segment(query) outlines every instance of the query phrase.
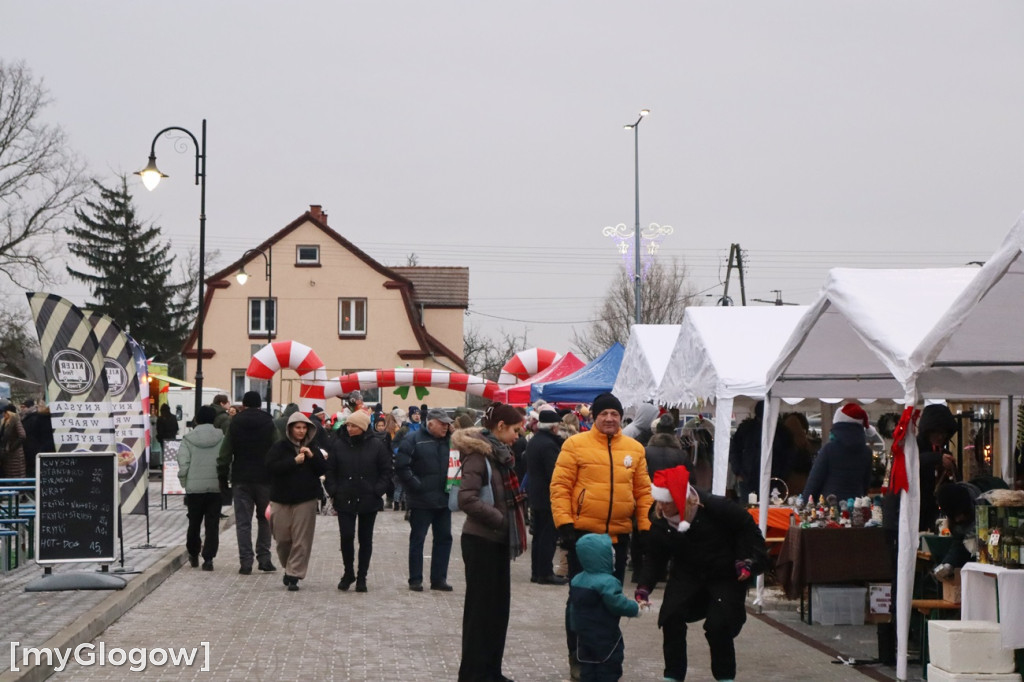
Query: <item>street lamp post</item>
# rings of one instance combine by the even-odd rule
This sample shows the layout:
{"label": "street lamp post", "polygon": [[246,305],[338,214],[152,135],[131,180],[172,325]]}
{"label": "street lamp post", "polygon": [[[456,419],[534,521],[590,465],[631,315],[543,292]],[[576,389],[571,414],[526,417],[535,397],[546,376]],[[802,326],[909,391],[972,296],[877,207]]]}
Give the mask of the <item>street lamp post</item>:
{"label": "street lamp post", "polygon": [[651,111],[647,109],[642,109],[639,113],[638,119],[633,124],[626,124],[623,128],[634,131],[635,171],[635,205],[634,258],[635,320],[637,324],[641,324],[641,265],[640,261],[641,237],[639,210],[639,173],[638,150],[638,129],[641,122]]}
{"label": "street lamp post", "polygon": [[[244,285],[249,277],[244,268],[244,264],[251,256],[260,255],[265,259],[265,278],[268,284],[267,304],[264,308],[264,319],[267,329],[267,345],[271,344],[276,323],[276,307],[273,303],[272,294],[272,253],[269,249],[265,252],[255,249],[249,249],[242,255],[242,263],[236,275],[236,279],[240,285]],[[272,397],[272,379],[268,379],[266,392],[267,412],[272,413],[271,401]],[[269,312],[271,306],[274,310],[272,323]]]}
{"label": "street lamp post", "polygon": [[194,419],[198,414],[202,401],[203,375],[202,371],[203,353],[205,254],[205,228],[206,216],[205,207],[206,185],[206,136],[207,120],[202,119],[201,141],[197,139],[193,133],[183,127],[173,126],[163,129],[154,136],[147,166],[136,174],[141,176],[144,185],[150,192],[157,186],[161,179],[167,176],[156,167],[155,144],[164,133],[175,131],[186,134],[192,141],[196,150],[195,183],[200,186],[200,211],[199,222],[200,230],[199,253],[198,305],[197,318],[197,348],[195,382],[196,390]]}

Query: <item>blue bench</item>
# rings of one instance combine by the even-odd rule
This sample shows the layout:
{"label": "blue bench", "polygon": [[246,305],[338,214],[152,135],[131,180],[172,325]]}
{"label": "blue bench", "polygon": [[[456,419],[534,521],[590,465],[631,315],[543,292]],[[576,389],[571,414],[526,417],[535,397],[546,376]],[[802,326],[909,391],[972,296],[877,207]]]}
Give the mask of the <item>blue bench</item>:
{"label": "blue bench", "polygon": [[[20,545],[21,532],[15,529],[5,527],[8,523],[27,522],[26,520],[16,520],[12,519],[0,525],[0,552],[2,552],[2,556],[0,556],[0,571],[5,573],[19,566],[21,556]],[[13,553],[12,550],[12,540],[13,542]]]}

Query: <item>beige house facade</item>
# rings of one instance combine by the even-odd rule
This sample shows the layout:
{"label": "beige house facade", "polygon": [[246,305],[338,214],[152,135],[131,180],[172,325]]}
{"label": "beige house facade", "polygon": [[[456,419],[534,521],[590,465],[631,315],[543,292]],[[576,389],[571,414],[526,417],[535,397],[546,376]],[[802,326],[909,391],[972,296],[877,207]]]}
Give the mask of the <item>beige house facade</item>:
{"label": "beige house facade", "polygon": [[[331,379],[353,371],[408,367],[466,371],[462,355],[465,312],[468,306],[468,267],[386,267],[330,227],[321,206],[314,206],[240,259],[207,279],[203,348],[204,388],[224,388],[233,402],[240,402],[244,391],[256,390],[265,395],[266,383],[244,376],[252,354],[268,343],[268,332],[273,341],[293,340],[312,348],[323,362]],[[464,405],[467,397],[462,392],[431,388],[422,401],[411,388],[406,399],[394,394],[394,388],[382,388],[379,393],[366,392],[367,403],[381,402],[385,408],[425,403],[440,407]],[[272,402],[283,404],[297,401],[301,382],[293,370],[282,370],[272,379]],[[197,340],[195,328],[185,344],[186,376],[194,376]],[[325,409],[330,413],[341,408],[340,399],[328,399]],[[235,278],[241,268],[250,276],[242,285]],[[269,259],[271,278],[270,299],[265,275]]]}

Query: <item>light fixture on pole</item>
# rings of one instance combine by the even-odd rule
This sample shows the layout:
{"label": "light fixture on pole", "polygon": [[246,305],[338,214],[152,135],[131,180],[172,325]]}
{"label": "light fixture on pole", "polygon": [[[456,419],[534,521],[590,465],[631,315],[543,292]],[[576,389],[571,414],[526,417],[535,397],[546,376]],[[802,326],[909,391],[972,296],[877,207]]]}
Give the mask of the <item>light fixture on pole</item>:
{"label": "light fixture on pole", "polygon": [[[263,317],[266,328],[267,344],[271,344],[276,325],[276,309],[272,296],[272,254],[270,250],[264,252],[257,249],[249,249],[242,256],[242,263],[236,276],[236,280],[240,285],[244,285],[249,277],[244,268],[247,260],[252,256],[259,255],[263,257],[265,262],[265,278],[268,284],[268,293],[263,312]],[[272,414],[272,379],[268,379],[266,392],[267,412]],[[270,313],[273,308],[273,314]]]}
{"label": "light fixture on pole", "polygon": [[638,119],[633,124],[626,124],[623,128],[634,131],[635,171],[635,231],[634,258],[635,320],[637,324],[641,323],[641,273],[640,260],[641,238],[639,211],[639,173],[638,150],[638,128],[643,119],[650,114],[650,110],[642,109],[639,113]]}
{"label": "light fixture on pole", "polygon": [[158,185],[161,179],[168,176],[159,171],[156,165],[155,145],[158,139],[164,134],[171,131],[181,132],[191,138],[196,151],[195,183],[200,186],[200,212],[199,221],[200,231],[197,326],[197,346],[195,384],[195,411],[193,417],[197,416],[202,403],[203,375],[202,370],[203,350],[205,255],[205,228],[206,216],[205,207],[206,185],[206,135],[207,121],[203,118],[201,132],[201,141],[187,129],[177,126],[167,127],[156,134],[153,139],[148,162],[145,168],[135,173],[141,177],[145,187],[151,192]]}

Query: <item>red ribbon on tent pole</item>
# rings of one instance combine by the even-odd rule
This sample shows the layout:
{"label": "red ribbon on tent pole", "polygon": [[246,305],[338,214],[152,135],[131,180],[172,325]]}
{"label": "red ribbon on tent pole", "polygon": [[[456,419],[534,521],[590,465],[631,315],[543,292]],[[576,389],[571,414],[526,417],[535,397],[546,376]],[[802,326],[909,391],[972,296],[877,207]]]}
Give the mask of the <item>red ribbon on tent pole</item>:
{"label": "red ribbon on tent pole", "polygon": [[883,492],[898,492],[909,489],[909,481],[907,471],[905,453],[902,445],[912,422],[916,426],[920,410],[915,410],[913,406],[908,406],[904,410],[896,427],[893,432],[892,457],[890,465],[890,472],[887,478],[887,482],[882,486]]}

